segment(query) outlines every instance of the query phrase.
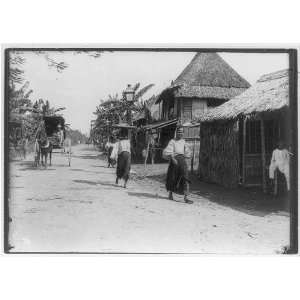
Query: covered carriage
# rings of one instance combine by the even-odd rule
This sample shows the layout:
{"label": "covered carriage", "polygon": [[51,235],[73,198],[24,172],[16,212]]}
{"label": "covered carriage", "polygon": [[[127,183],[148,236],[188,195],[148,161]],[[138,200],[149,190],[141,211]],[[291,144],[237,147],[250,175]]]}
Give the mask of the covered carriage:
{"label": "covered carriage", "polygon": [[[37,142],[36,153],[35,157],[39,160],[40,156],[45,152],[50,155],[50,165],[51,161],[52,153],[59,153],[67,156],[68,165],[71,166],[71,142],[70,138],[67,138],[66,135],[67,124],[65,123],[65,119],[59,115],[53,115],[51,116],[44,116],[42,124],[43,124],[42,128],[39,128],[36,137]],[[43,146],[41,143],[41,131],[45,132],[47,142]]]}

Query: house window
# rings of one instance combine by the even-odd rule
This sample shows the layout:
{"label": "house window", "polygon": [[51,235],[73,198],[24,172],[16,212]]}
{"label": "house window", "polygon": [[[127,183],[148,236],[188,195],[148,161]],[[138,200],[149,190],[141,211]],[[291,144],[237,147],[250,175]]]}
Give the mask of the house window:
{"label": "house window", "polygon": [[192,100],[190,99],[186,99],[182,102],[183,104],[183,119],[186,120],[191,120],[192,118]]}

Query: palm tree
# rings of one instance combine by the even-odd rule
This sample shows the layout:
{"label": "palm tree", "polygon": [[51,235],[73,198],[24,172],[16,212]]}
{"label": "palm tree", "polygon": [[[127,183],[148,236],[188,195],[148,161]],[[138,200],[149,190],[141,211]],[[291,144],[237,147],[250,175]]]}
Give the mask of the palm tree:
{"label": "palm tree", "polygon": [[57,115],[57,112],[67,109],[65,107],[61,107],[57,108],[53,107],[50,106],[50,102],[47,100],[40,99],[36,101],[30,110],[41,117]]}

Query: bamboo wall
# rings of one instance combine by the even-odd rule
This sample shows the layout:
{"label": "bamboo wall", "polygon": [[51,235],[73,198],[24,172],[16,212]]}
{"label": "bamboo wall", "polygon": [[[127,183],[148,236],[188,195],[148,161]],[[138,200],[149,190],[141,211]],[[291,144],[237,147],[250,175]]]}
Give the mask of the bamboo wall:
{"label": "bamboo wall", "polygon": [[198,171],[201,180],[222,185],[229,188],[237,187],[239,182],[239,150],[238,127],[238,122],[230,121],[225,123],[221,122],[205,123],[201,124],[200,136],[201,144],[199,158],[199,167]]}

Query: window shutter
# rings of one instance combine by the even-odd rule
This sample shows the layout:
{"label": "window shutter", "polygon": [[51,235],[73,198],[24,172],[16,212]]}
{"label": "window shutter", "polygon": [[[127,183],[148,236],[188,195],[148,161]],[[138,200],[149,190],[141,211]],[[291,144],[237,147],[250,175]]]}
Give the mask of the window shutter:
{"label": "window shutter", "polygon": [[192,101],[191,99],[187,99],[183,101],[183,116],[184,120],[191,120],[192,118]]}

